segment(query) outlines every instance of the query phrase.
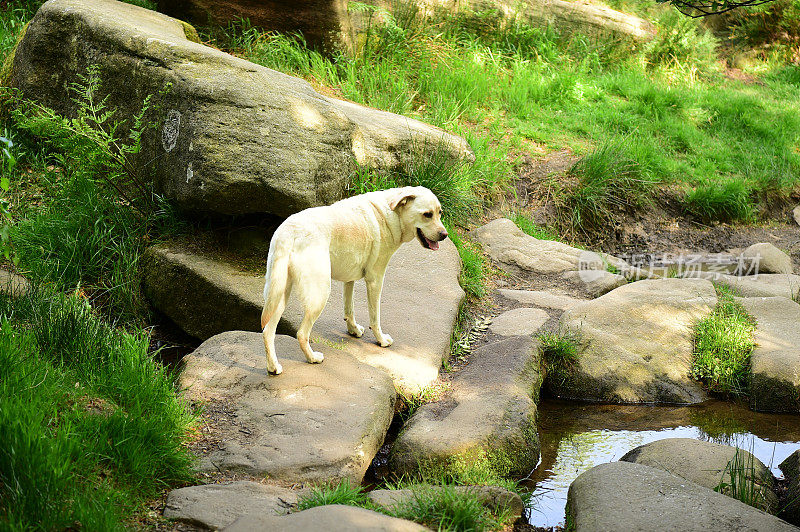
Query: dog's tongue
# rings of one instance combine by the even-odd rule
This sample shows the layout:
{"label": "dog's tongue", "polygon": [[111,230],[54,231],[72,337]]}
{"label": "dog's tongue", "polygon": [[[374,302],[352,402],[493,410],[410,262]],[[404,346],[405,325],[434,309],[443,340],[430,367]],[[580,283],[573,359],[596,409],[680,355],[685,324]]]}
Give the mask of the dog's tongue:
{"label": "dog's tongue", "polygon": [[439,248],[439,242],[433,241],[430,240],[426,238],[426,240],[431,250],[438,250]]}

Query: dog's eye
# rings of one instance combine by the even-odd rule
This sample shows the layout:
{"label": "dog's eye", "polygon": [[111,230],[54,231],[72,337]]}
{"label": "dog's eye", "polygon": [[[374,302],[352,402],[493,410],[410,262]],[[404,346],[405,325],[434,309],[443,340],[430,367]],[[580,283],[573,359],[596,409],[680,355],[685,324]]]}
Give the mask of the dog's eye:
{"label": "dog's eye", "polygon": [[432,218],[433,216],[433,212],[429,211],[430,212],[425,212],[423,215],[427,218]]}

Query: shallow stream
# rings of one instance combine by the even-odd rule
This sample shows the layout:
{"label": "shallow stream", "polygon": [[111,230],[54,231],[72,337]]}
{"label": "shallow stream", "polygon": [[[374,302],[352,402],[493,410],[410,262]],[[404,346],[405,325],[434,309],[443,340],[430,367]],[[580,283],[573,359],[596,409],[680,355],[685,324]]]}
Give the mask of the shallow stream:
{"label": "shallow stream", "polygon": [[528,483],[534,494],[530,507],[530,524],[541,527],[563,526],[568,487],[578,475],[594,466],[617,460],[637,446],[665,438],[690,438],[737,446],[751,452],[772,470],[776,478],[783,478],[778,466],[790,453],[800,448],[800,416],[754,413],[744,405],[720,401],[711,401],[695,406],[645,406],[585,404],[544,399],[539,405],[538,420],[541,448],[541,461]]}

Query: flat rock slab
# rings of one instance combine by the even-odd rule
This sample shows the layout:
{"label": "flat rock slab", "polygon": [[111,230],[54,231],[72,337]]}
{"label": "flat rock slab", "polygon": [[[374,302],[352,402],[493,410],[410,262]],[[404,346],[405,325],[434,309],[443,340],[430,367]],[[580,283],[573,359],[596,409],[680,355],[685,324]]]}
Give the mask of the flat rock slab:
{"label": "flat rock slab", "polygon": [[782,297],[790,299],[797,298],[800,294],[800,275],[788,274],[761,274],[749,276],[739,276],[710,272],[691,272],[684,277],[706,279],[732,288],[741,297]]}
{"label": "flat rock slab", "polygon": [[[668,438],[637,447],[623,456],[620,461],[629,462],[660,469],[679,477],[713,490],[722,484],[729,487],[731,483],[731,471],[742,471],[747,478],[748,492],[754,493],[758,500],[754,506],[771,513],[778,507],[778,501],[774,489],[774,478],[768,468],[759,460],[747,451],[726,445],[686,438]],[[723,489],[722,494],[731,495]]]}
{"label": "flat rock slab", "polygon": [[[360,340],[349,336],[344,322],[342,284],[334,281],[327,305],[312,330],[312,345],[326,355],[342,348],[360,360],[388,372],[399,388],[411,392],[424,388],[437,378],[442,359],[449,353],[451,332],[464,293],[459,284],[460,260],[457,250],[450,240],[444,240],[437,251],[426,250],[415,242],[402,246],[390,261],[385,278],[381,308],[383,330],[394,338],[394,344],[388,348],[378,347],[369,329]],[[189,334],[204,339],[228,330],[260,331],[260,318],[263,305],[264,275],[242,271],[233,264],[184,250],[179,245],[160,245],[148,248],[142,260],[145,292],[154,305]],[[277,329],[280,334],[295,334],[303,314],[296,298],[292,297]],[[369,324],[365,284],[360,280],[356,285],[354,299],[356,319],[363,325]],[[282,349],[278,349],[278,359],[283,359]]]}
{"label": "flat rock slab", "polygon": [[241,517],[223,530],[227,532],[284,532],[290,530],[309,532],[349,532],[353,531],[386,532],[411,532],[428,531],[428,528],[413,522],[388,516],[358,507],[338,505],[328,505],[315,507],[304,511],[279,517],[252,514]]}
{"label": "flat rock slab", "polygon": [[166,518],[212,530],[218,530],[230,524],[244,514],[279,515],[287,514],[296,504],[298,499],[298,492],[291,489],[249,481],[237,481],[228,483],[199,485],[173,490],[167,496],[164,512]]}
{"label": "flat rock slab", "polygon": [[793,301],[782,297],[766,297],[762,298],[736,298],[757,321],[757,325],[754,335],[756,346],[751,356],[750,406],[753,410],[771,412],[800,412],[800,305]]}
{"label": "flat rock slab", "polygon": [[620,531],[661,532],[668,530],[707,532],[728,532],[734,530],[773,532],[797,532],[797,528],[776,517],[756,509],[737,500],[656,468],[625,462],[614,462],[597,466],[580,475],[570,486],[568,494],[567,511],[576,532]]}
{"label": "flat rock slab", "polygon": [[458,493],[467,493],[474,496],[480,503],[492,511],[498,513],[508,510],[513,516],[520,517],[524,509],[524,504],[519,495],[515,493],[498,486],[451,486],[445,487],[433,485],[420,485],[413,489],[381,490],[373,490],[367,494],[370,501],[375,505],[390,509],[413,500],[418,492],[424,496],[429,494],[435,497],[437,492],[441,492],[445,490],[452,490]]}
{"label": "flat rock slab", "polygon": [[157,12],[113,0],[51,0],[43,5],[32,20],[14,54],[9,85],[65,116],[74,116],[77,104],[68,88],[86,74],[88,66],[96,67],[101,85],[97,98],[108,96],[107,107],[116,111],[114,119],[127,121],[118,133],[124,138],[147,97],[154,97],[144,125],[160,124],[159,132],[145,127],[141,149],[132,163],[142,168],[142,175],[153,175],[157,190],[186,210],[227,214],[270,213],[283,217],[306,208],[330,203],[344,196],[355,163],[381,169],[397,169],[416,158],[420,147],[438,148],[449,160],[475,160],[465,139],[413,119],[320,95],[304,80],[289,76],[201,44],[194,27]]}
{"label": "flat rock slab", "polygon": [[795,222],[799,225],[800,225],[800,206],[797,206],[793,209],[792,214],[793,218]]}
{"label": "flat rock slab", "polygon": [[709,315],[716,304],[717,298],[713,285],[708,281],[696,279],[660,279],[634,282],[618,288],[601,297],[570,308],[560,319],[563,330],[578,331],[582,343],[578,360],[564,381],[550,383],[554,392],[565,398],[620,403],[696,403],[705,400],[706,396],[700,384],[689,378],[693,347],[693,326],[701,319]]}
{"label": "flat rock slab", "polygon": [[390,458],[390,465],[396,472],[413,474],[423,465],[445,468],[462,468],[479,461],[488,461],[488,465],[503,476],[525,476],[535,467],[539,456],[539,443],[535,424],[537,399],[540,385],[538,342],[529,336],[516,336],[486,345],[474,351],[467,366],[454,374],[450,391],[442,400],[421,406],[407,423],[395,442]]}
{"label": "flat rock slab", "polygon": [[533,305],[538,307],[559,310],[566,310],[586,300],[544,291],[515,290],[507,289],[500,289],[497,293],[506,298],[527,305]]}
{"label": "flat rock slab", "polygon": [[548,312],[540,309],[524,307],[507,311],[492,319],[489,329],[492,333],[502,336],[534,335],[539,330],[549,318]]}
{"label": "flat rock slab", "polygon": [[30,288],[30,284],[25,277],[19,275],[4,269],[0,268],[0,293],[8,295],[14,298],[21,297],[27,294]]}
{"label": "flat rock slab", "polygon": [[622,275],[603,270],[591,269],[590,270],[570,271],[563,274],[563,277],[574,282],[584,283],[586,291],[590,297],[598,297],[628,283],[628,280]]}
{"label": "flat rock slab", "polygon": [[473,230],[470,234],[473,239],[480,244],[492,260],[511,273],[526,272],[538,274],[557,274],[585,269],[595,269],[604,270],[605,264],[602,257],[596,253],[575,248],[556,241],[540,240],[528,235],[518,228],[511,220],[500,218]]}
{"label": "flat rock slab", "polygon": [[186,398],[207,403],[207,411],[223,411],[226,415],[208,421],[211,433],[218,442],[200,461],[200,469],[206,471],[232,471],[289,482],[322,481],[346,479],[358,484],[382,443],[394,413],[395,389],[388,374],[360,362],[343,350],[330,353],[323,364],[313,365],[307,363],[295,339],[285,336],[276,337],[276,346],[283,355],[284,373],[278,376],[267,375],[262,336],[258,333],[230,331],[209,339],[185,358],[179,383]]}

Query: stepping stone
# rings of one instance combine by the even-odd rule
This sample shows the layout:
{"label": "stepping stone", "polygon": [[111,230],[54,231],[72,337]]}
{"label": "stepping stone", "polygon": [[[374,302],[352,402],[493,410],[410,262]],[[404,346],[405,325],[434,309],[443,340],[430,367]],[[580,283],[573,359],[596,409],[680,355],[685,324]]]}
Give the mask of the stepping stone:
{"label": "stepping stone", "polygon": [[628,280],[622,275],[613,273],[603,270],[582,270],[580,271],[570,271],[563,274],[564,278],[577,283],[582,283],[590,297],[595,298],[605,294],[615,289],[628,283]]}
{"label": "stepping stone", "polygon": [[[460,259],[455,247],[449,239],[442,242],[438,251],[426,250],[415,242],[402,246],[390,261],[386,274],[381,307],[383,330],[394,338],[394,344],[388,348],[379,347],[368,329],[360,339],[347,334],[343,316],[343,283],[334,282],[328,304],[312,330],[312,344],[326,355],[333,349],[344,349],[363,362],[387,371],[400,389],[413,394],[436,380],[443,358],[449,354],[451,333],[464,292],[459,285]],[[187,251],[178,244],[149,247],[142,260],[145,292],[154,305],[189,334],[204,340],[227,330],[260,331],[260,318],[263,305],[264,274],[244,271],[229,262]],[[279,334],[295,334],[303,315],[296,297],[291,297],[278,328]],[[365,284],[361,281],[356,283],[354,298],[356,319],[363,325],[369,324]],[[284,356],[279,348],[278,359]]]}
{"label": "stepping stone", "polygon": [[516,336],[486,345],[474,351],[467,366],[454,374],[450,391],[442,400],[421,406],[407,423],[395,442],[390,458],[390,466],[399,474],[415,474],[422,465],[456,471],[467,469],[474,465],[486,464],[500,476],[519,477],[528,474],[536,465],[539,455],[539,443],[535,424],[537,399],[540,385],[538,342],[529,336]]}
{"label": "stepping stone", "polygon": [[696,279],[660,279],[639,281],[622,286],[601,297],[572,307],[563,314],[560,323],[562,330],[577,331],[582,341],[578,360],[563,382],[551,382],[552,390],[562,398],[619,403],[696,403],[705,400],[706,396],[700,384],[690,379],[693,347],[693,326],[701,319],[709,315],[716,304],[717,298],[713,285],[708,281]]}
{"label": "stepping stone", "polygon": [[733,289],[737,295],[744,297],[781,297],[792,299],[800,296],[800,275],[786,274],[760,274],[752,276],[739,276],[709,272],[692,272],[684,278],[706,279]]}
{"label": "stepping stone", "polygon": [[634,463],[660,469],[679,477],[713,490],[723,483],[729,488],[720,492],[730,497],[731,471],[743,471],[747,479],[747,491],[756,494],[758,501],[753,505],[772,514],[778,507],[778,501],[774,489],[774,478],[770,470],[759,460],[747,451],[726,445],[686,438],[668,438],[637,447],[623,456],[620,461]]}
{"label": "stepping stone", "polygon": [[580,475],[569,487],[567,506],[567,521],[572,523],[574,532],[618,531],[661,532],[667,530],[721,532],[740,530],[764,532],[797,532],[797,528],[776,517],[754,508],[742,502],[659,469],[627,462],[614,462],[597,466]]}
{"label": "stepping stone", "polygon": [[575,248],[557,241],[539,240],[524,233],[511,220],[500,218],[472,231],[469,235],[479,243],[492,260],[509,273],[527,272],[537,274],[559,274],[570,271],[594,269],[605,270],[605,263],[600,254]]}
{"label": "stepping stone", "polygon": [[583,299],[579,299],[544,291],[532,291],[520,290],[500,289],[498,291],[500,295],[506,298],[523,304],[534,305],[539,307],[560,310],[565,310],[584,301]]}
{"label": "stepping stone", "polygon": [[539,330],[549,318],[548,313],[544,310],[532,308],[520,308],[507,311],[492,319],[489,329],[492,333],[502,336],[534,335]]}
{"label": "stepping stone", "polygon": [[754,335],[756,346],[751,356],[750,406],[753,410],[769,412],[800,412],[800,305],[793,301],[782,297],[768,297],[764,298],[736,298],[757,321],[757,325]]}
{"label": "stepping stone", "polygon": [[[447,489],[462,493],[468,493],[476,497],[480,503],[491,511],[497,513],[508,511],[516,518],[521,516],[524,510],[524,504],[519,495],[499,486],[450,486],[446,488],[434,485],[420,485],[415,488],[425,493],[431,493],[435,495],[438,491],[443,491]],[[398,489],[396,490],[373,490],[366,495],[372,503],[389,510],[414,499],[415,489]]]}
{"label": "stepping stone", "polygon": [[241,517],[224,529],[224,532],[283,532],[291,530],[309,532],[345,532],[358,531],[381,532],[411,532],[428,531],[428,528],[413,522],[388,516],[358,507],[338,505],[328,505],[315,507],[304,511],[279,517],[250,514]]}
{"label": "stepping stone", "polygon": [[164,512],[166,518],[211,530],[218,530],[230,524],[244,514],[283,515],[289,512],[298,500],[298,492],[291,489],[249,481],[237,481],[220,484],[197,485],[173,490],[167,496]]}
{"label": "stepping stone", "polygon": [[779,467],[787,482],[787,491],[784,500],[784,506],[779,516],[784,519],[796,525],[800,525],[800,450],[793,453],[782,462],[780,463]]}
{"label": "stepping stone", "polygon": [[28,290],[30,289],[30,285],[26,278],[17,274],[10,272],[7,270],[0,268],[0,293],[8,295],[14,298],[21,297],[27,294]]}
{"label": "stepping stone", "polygon": [[359,361],[344,350],[331,350],[322,364],[307,364],[295,339],[285,336],[276,337],[276,346],[282,354],[284,373],[276,377],[267,374],[262,336],[258,333],[231,331],[212,337],[185,358],[179,385],[188,399],[205,403],[210,433],[219,442],[200,458],[199,468],[203,471],[228,471],[289,482],[303,482],[345,479],[358,484],[381,445],[394,413],[395,390],[389,375]]}
{"label": "stepping stone", "polygon": [[750,246],[743,251],[742,255],[747,262],[752,265],[757,272],[762,273],[789,274],[793,274],[793,268],[792,261],[789,255],[779,249],[771,243],[758,243]]}

